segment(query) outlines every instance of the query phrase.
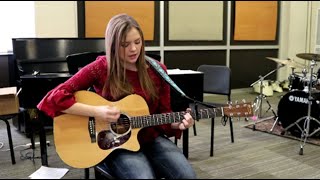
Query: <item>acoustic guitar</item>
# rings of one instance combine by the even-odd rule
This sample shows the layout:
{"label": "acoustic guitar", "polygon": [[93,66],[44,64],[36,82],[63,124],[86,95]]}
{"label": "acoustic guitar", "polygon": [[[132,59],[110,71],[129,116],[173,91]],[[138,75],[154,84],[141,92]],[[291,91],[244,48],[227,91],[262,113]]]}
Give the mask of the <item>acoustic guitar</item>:
{"label": "acoustic guitar", "polygon": [[[117,122],[109,123],[100,119],[96,119],[92,117],[88,117],[68,114],[63,114],[54,118],[54,141],[57,152],[59,156],[66,164],[76,168],[86,168],[94,166],[101,162],[104,159],[114,150],[118,148],[122,148],[137,152],[140,148],[137,137],[138,133],[142,128],[152,126],[183,121],[185,112],[176,112],[150,115],[147,104],[141,96],[137,95],[130,95],[118,101],[112,102],[108,101],[99,95],[93,92],[82,90],[84,91],[77,91],[75,94],[76,101],[85,104],[98,106],[105,105],[113,105],[119,108],[122,112]],[[252,105],[249,103],[242,103],[231,106],[231,105],[221,108],[216,108],[202,109],[197,111],[198,119],[202,119],[214,117],[218,115],[234,116],[245,117],[252,116]],[[195,119],[196,112],[191,112],[192,117]]]}

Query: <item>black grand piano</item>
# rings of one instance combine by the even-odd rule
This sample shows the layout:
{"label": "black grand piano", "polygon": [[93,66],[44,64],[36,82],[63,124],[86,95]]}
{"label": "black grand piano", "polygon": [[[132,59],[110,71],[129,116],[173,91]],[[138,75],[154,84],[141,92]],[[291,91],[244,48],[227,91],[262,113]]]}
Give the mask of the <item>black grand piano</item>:
{"label": "black grand piano", "polygon": [[[21,106],[27,109],[36,109],[36,106],[45,95],[49,91],[72,76],[69,71],[66,59],[66,56],[71,54],[87,52],[99,52],[104,51],[104,38],[15,38],[12,40],[13,46],[13,54],[19,69],[20,83],[22,89],[20,97],[20,102]],[[173,81],[190,97],[199,101],[203,101],[203,73],[198,72],[185,74],[177,73],[169,74]],[[171,89],[171,102],[173,111],[184,111],[189,105],[190,101],[184,98],[177,92],[173,89]],[[19,117],[18,122],[14,122],[14,125],[19,126],[17,129],[28,135],[32,130],[30,121]],[[184,135],[184,154],[188,157],[187,145],[188,141],[188,134],[187,131]],[[44,118],[39,120],[47,127],[52,127],[52,119],[48,118]],[[47,159],[43,156],[42,161],[42,165],[47,165]],[[159,54],[159,52],[148,51],[148,53]]]}

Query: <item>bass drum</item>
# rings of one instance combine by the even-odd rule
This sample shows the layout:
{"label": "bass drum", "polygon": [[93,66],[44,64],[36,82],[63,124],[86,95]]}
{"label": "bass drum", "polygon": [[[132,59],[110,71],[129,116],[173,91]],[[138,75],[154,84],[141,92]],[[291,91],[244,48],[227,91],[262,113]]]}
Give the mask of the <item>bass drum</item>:
{"label": "bass drum", "polygon": [[[308,112],[308,93],[303,91],[296,90],[291,92],[290,92],[283,96],[279,102],[278,107],[278,118],[279,122],[281,122],[282,127],[285,128],[296,122],[299,118],[306,116],[307,116]],[[312,99],[311,112],[311,116],[319,120],[320,115],[320,111],[319,104],[320,93],[312,93],[313,101]],[[298,125],[293,126],[286,131],[288,131],[293,135],[297,137],[301,137],[301,133],[302,133],[297,126]],[[310,123],[310,127],[309,134],[311,134],[314,130],[318,128],[318,123],[311,119]],[[304,129],[304,119],[299,122],[300,129]]]}

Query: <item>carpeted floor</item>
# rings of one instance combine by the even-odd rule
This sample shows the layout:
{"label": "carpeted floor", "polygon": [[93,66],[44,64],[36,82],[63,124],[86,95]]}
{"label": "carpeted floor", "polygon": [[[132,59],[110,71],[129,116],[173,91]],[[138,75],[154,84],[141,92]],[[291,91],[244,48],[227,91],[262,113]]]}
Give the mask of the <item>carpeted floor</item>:
{"label": "carpeted floor", "polygon": [[[254,128],[255,130],[271,134],[287,138],[294,139],[300,141],[301,139],[300,137],[292,135],[289,131],[285,132],[286,133],[282,135],[281,133],[284,132],[284,128],[279,124],[277,123],[274,127],[272,131],[271,130],[274,123],[275,122],[274,117],[271,117],[264,120],[259,121],[254,124],[255,123],[253,123],[246,126],[244,127],[252,129]],[[319,134],[318,136],[316,132],[312,137],[308,137],[307,139],[307,143],[308,143],[320,146],[320,139]]]}

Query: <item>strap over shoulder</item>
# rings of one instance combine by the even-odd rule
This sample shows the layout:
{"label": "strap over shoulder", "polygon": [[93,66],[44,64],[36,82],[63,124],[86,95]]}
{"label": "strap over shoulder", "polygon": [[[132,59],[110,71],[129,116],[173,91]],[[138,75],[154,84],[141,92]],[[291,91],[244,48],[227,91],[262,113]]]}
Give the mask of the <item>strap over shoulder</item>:
{"label": "strap over shoulder", "polygon": [[184,97],[186,97],[186,95],[173,81],[164,70],[156,61],[156,60],[146,55],[145,56],[146,59],[152,67],[157,71],[155,72],[158,72],[163,79],[172,87]]}

